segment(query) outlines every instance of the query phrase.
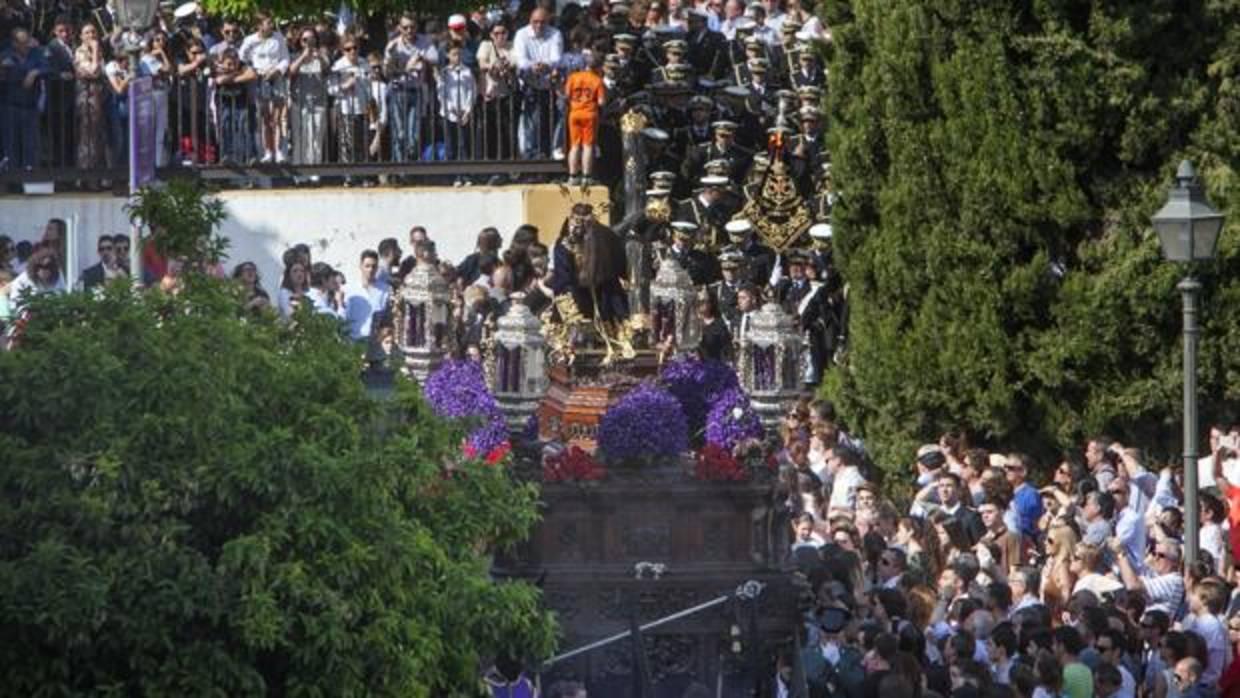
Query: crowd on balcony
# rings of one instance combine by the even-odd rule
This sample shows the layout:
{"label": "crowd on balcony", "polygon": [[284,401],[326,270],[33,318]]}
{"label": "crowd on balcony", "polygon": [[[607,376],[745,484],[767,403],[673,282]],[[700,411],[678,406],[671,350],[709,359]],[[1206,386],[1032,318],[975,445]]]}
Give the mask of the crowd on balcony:
{"label": "crowd on balcony", "polygon": [[620,114],[636,108],[649,115],[655,160],[683,177],[676,190],[682,196],[695,184],[705,160],[689,156],[713,140],[715,123],[734,122],[736,153],[724,151],[736,181],[748,171],[751,154],[764,149],[781,108],[791,129],[810,139],[799,155],[812,168],[821,153],[819,106],[825,81],[819,46],[830,34],[802,0],[707,1],[615,0],[555,4],[544,1],[441,17],[387,16],[364,22],[350,16],[283,21],[264,14],[242,21],[208,15],[194,2],[160,13],[152,27],[138,34],[124,32],[109,9],[84,3],[6,4],[0,13],[0,159],[11,168],[74,168],[87,171],[121,166],[128,156],[128,89],[134,77],[153,79],[157,165],[406,163],[431,160],[564,160],[578,146],[574,177],[618,177]]}

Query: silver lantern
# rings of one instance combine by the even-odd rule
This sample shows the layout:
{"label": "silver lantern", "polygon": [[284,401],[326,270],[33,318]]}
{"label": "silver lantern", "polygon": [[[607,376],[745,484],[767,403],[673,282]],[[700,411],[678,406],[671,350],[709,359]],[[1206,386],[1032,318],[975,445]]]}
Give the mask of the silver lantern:
{"label": "silver lantern", "polygon": [[799,394],[802,363],[803,341],[796,320],[775,303],[769,301],[747,319],[745,331],[739,339],[738,368],[742,385],[750,397],[752,405],[768,429],[777,426],[787,404],[795,400]]}
{"label": "silver lantern", "polygon": [[700,343],[702,334],[702,323],[696,311],[696,290],[689,273],[669,254],[659,264],[658,271],[651,285],[651,299],[653,332],[652,341],[660,344],[670,338],[679,352],[695,351]]}
{"label": "silver lantern", "polygon": [[441,274],[431,264],[419,263],[407,276],[397,295],[395,306],[395,320],[398,342],[406,358],[406,369],[420,382],[424,382],[455,346],[455,334],[452,320],[451,293]]}
{"label": "silver lantern", "polygon": [[513,294],[508,311],[499,319],[488,350],[485,354],[488,365],[487,374],[491,389],[506,417],[510,430],[519,431],[523,429],[530,415],[534,413],[549,386],[546,368],[546,345],[540,321],[523,301],[522,294]]}

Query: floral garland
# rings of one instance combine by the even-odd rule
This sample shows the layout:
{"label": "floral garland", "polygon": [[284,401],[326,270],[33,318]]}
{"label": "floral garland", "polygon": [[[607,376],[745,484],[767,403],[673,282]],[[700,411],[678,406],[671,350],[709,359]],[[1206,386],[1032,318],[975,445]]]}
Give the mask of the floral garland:
{"label": "floral garland", "polygon": [[466,438],[463,448],[466,456],[472,458],[484,453],[487,463],[499,463],[510,449],[508,429],[500,408],[487,387],[482,367],[477,362],[462,359],[446,361],[428,377],[423,388],[423,393],[437,415],[449,419],[470,419],[482,422]]}
{"label": "floral garland", "polygon": [[676,458],[688,448],[688,427],[685,415],[680,403],[672,394],[652,383],[641,384],[625,395],[602,416],[598,431],[598,444],[600,450],[610,462],[649,462],[657,459]]}

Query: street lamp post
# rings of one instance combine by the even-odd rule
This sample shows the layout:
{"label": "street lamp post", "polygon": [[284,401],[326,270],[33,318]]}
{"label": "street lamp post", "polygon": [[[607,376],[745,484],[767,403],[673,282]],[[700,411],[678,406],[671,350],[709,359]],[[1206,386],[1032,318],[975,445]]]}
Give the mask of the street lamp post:
{"label": "street lamp post", "polygon": [[1167,203],[1151,218],[1167,261],[1187,263],[1187,275],[1176,285],[1182,296],[1184,357],[1183,362],[1183,454],[1185,505],[1185,563],[1189,566],[1197,560],[1199,547],[1199,507],[1197,451],[1198,434],[1196,388],[1196,368],[1198,337],[1198,296],[1201,286],[1193,276],[1193,263],[1213,259],[1224,216],[1213,208],[1207,200],[1191,163],[1185,159],[1179,165],[1176,175],[1177,185],[1169,192]]}
{"label": "street lamp post", "polygon": [[[131,82],[136,75],[138,67],[138,57],[141,46],[136,34],[149,28],[153,22],[158,8],[158,0],[116,0],[117,24],[123,28],[122,46],[128,57],[128,71]],[[141,267],[142,253],[141,226],[135,222],[131,229],[132,242],[130,248],[130,272],[133,282],[140,286],[143,280],[143,272]],[[134,185],[135,178],[134,171],[136,165],[132,152],[129,161],[129,195],[131,200],[136,193]],[[131,123],[135,117],[132,103],[129,116]],[[131,127],[131,139],[133,135]]]}

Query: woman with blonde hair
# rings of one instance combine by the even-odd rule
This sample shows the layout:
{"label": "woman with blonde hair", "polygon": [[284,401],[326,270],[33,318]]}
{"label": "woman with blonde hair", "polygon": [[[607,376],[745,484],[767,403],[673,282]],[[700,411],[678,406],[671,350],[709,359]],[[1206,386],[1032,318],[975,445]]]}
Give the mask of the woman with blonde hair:
{"label": "woman with blonde hair", "polygon": [[1080,540],[1080,533],[1072,521],[1061,517],[1051,521],[1046,540],[1046,560],[1042,572],[1041,598],[1051,611],[1051,618],[1059,618],[1072,592],[1077,577],[1071,569],[1073,553]]}

